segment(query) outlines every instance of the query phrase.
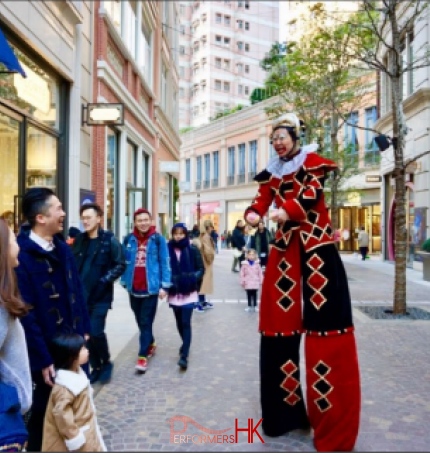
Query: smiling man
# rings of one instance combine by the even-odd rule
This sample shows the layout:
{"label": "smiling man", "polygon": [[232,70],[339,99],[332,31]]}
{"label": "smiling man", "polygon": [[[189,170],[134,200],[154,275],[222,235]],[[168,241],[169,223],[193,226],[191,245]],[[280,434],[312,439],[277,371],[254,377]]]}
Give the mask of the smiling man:
{"label": "smiling man", "polygon": [[32,307],[27,316],[20,319],[25,331],[33,381],[35,385],[33,393],[33,403],[27,427],[29,433],[27,451],[40,451],[42,442],[43,422],[47,404],[55,376],[53,361],[50,351],[52,338],[58,333],[69,333],[74,332],[88,338],[90,331],[90,321],[86,307],[81,283],[75,261],[70,248],[61,237],[66,214],[59,199],[51,189],[43,187],[36,187],[28,190],[23,197],[22,212],[28,224],[22,226],[17,239],[20,249],[18,259],[20,264],[16,269],[18,284],[23,300]]}
{"label": "smiling man", "polygon": [[73,244],[73,250],[81,279],[83,284],[85,297],[91,321],[91,329],[88,347],[90,353],[89,360],[91,366],[90,383],[98,381],[102,384],[108,383],[111,379],[113,364],[110,360],[110,355],[105,328],[108,311],[112,308],[112,303],[114,295],[114,282],[121,276],[125,269],[125,262],[121,244],[111,232],[101,228],[101,220],[104,212],[97,203],[89,203],[81,206],[80,211],[81,220],[85,231],[77,236]]}

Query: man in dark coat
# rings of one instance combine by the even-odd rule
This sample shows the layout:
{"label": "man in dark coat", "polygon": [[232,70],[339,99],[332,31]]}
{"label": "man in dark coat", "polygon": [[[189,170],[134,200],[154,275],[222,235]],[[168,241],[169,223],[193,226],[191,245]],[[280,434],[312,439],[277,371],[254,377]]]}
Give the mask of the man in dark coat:
{"label": "man in dark coat", "polygon": [[250,248],[255,249],[257,252],[260,261],[260,265],[264,267],[266,266],[269,253],[269,244],[272,238],[270,231],[266,227],[264,221],[260,221],[258,224],[257,230],[253,236],[252,235],[251,241]]}
{"label": "man in dark coat", "polygon": [[82,286],[74,258],[69,245],[62,239],[62,234],[65,215],[60,201],[50,188],[36,187],[28,190],[22,200],[22,212],[28,223],[22,227],[17,239],[20,249],[18,257],[19,263],[16,272],[19,289],[25,302],[32,307],[27,316],[20,318],[25,332],[33,381],[35,385],[31,414],[28,421],[28,451],[40,451],[42,443],[43,421],[51,389],[54,384],[55,372],[50,350],[50,344],[54,336],[58,333],[76,332],[88,339],[90,330],[90,321],[85,302]]}
{"label": "man in dark coat", "polygon": [[90,383],[98,381],[102,384],[108,383],[111,379],[113,364],[110,360],[110,355],[105,328],[108,311],[112,306],[114,294],[113,283],[121,276],[125,269],[125,259],[121,243],[116,239],[112,232],[105,230],[100,227],[103,211],[97,203],[88,203],[81,206],[80,211],[81,218],[85,232],[79,234],[74,241],[73,250],[82,282],[91,322],[90,338],[88,342],[89,360],[92,370],[90,376]]}

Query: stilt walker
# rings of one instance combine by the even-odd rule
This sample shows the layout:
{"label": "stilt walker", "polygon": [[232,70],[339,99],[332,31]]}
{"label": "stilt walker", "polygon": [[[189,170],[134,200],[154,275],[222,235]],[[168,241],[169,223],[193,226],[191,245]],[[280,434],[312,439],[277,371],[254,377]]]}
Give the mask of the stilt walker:
{"label": "stilt walker", "polygon": [[[277,154],[255,178],[259,185],[256,197],[245,213],[245,220],[254,227],[274,202],[276,209],[271,217],[279,224],[268,259],[261,297],[259,330],[261,335],[260,360],[260,383],[263,429],[267,436],[279,436],[295,429],[312,427],[314,431],[314,444],[317,451],[352,451],[358,434],[360,410],[360,381],[350,297],[346,274],[334,241],[328,211],[324,201],[323,188],[327,174],[337,168],[335,163],[315,153],[318,145],[300,146],[301,125],[296,115],[287,113],[273,123],[271,139]],[[301,390],[299,349],[302,335],[305,334],[306,392],[306,404]]]}

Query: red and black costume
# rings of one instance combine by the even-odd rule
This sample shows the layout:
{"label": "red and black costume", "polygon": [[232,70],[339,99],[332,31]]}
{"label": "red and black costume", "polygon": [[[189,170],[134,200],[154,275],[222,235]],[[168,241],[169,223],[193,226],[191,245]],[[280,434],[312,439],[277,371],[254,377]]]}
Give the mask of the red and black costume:
{"label": "red and black costume", "polygon": [[[311,151],[306,146],[287,163],[278,157],[272,159],[265,170],[254,178],[260,184],[257,196],[245,213],[245,217],[252,211],[263,217],[272,203],[286,211],[290,219],[278,227],[270,252],[262,288],[259,330],[261,334],[260,365],[263,430],[268,436],[278,436],[294,429],[312,427],[314,431],[314,443],[317,451],[348,451],[353,449],[358,433],[360,409],[360,382],[350,297],[346,274],[337,249],[334,244],[329,215],[324,199],[323,186],[327,173],[336,169],[336,164]],[[301,336],[305,333],[306,385],[306,408],[300,384],[299,351]]]}

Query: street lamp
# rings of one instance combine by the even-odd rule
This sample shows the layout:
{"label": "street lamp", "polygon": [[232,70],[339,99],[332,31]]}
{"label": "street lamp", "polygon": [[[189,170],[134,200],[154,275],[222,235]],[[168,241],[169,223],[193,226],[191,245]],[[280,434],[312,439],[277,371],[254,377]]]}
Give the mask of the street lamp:
{"label": "street lamp", "polygon": [[200,193],[197,193],[197,202],[196,206],[197,216],[197,223],[200,228],[201,207],[200,200]]}

